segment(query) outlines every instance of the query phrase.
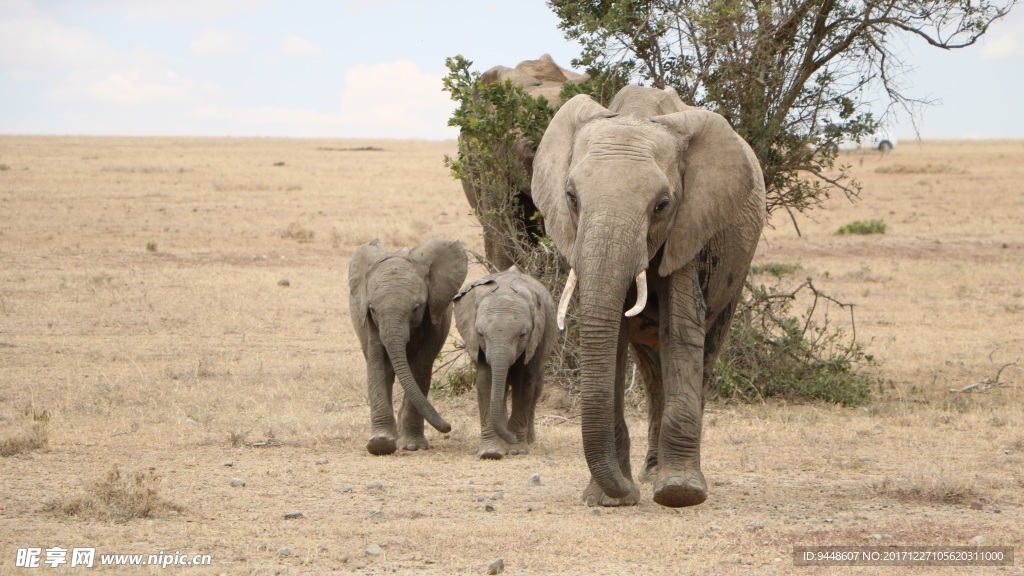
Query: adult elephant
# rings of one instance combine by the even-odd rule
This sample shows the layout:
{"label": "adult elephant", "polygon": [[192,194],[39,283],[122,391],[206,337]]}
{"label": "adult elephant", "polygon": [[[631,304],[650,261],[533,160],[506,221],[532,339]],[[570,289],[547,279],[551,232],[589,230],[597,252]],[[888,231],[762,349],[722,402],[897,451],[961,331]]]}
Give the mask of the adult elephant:
{"label": "adult elephant", "polygon": [[628,505],[640,500],[629,463],[629,433],[623,416],[624,371],[630,343],[647,386],[649,413],[649,444],[641,478],[654,482],[654,502],[671,507],[697,505],[707,498],[707,486],[699,462],[705,388],[739,297],[765,218],[765,192],[762,173],[753,152],[720,115],[684,105],[674,91],[628,86],[616,95],[607,110],[585,94],[572,98],[557,112],[544,135],[535,157],[532,195],[544,217],[547,232],[572,269],[559,305],[559,326],[578,280],[582,386],[582,430],[585,455],[592,477],[582,497],[591,505]]}

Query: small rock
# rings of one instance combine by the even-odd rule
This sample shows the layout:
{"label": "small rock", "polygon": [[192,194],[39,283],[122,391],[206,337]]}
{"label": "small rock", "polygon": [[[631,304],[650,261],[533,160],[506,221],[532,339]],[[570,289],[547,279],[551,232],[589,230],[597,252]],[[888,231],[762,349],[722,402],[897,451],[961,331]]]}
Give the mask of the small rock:
{"label": "small rock", "polygon": [[590,515],[596,516],[601,514],[601,510],[598,508],[592,508],[589,512]]}
{"label": "small rock", "polygon": [[289,556],[293,554],[293,549],[290,547],[284,547],[277,550],[277,554],[283,556]]}
{"label": "small rock", "polygon": [[240,478],[231,478],[230,481],[230,485],[234,487],[242,487],[246,486],[246,481]]}
{"label": "small rock", "polygon": [[969,505],[971,509],[976,510],[981,510],[985,507],[981,501],[972,501]]}
{"label": "small rock", "polygon": [[534,473],[529,477],[528,481],[529,485],[540,485],[541,481],[540,474],[536,473]]}
{"label": "small rock", "polygon": [[234,463],[233,460],[229,460],[225,462],[224,463],[223,465],[227,467],[232,467]]}
{"label": "small rock", "polygon": [[467,485],[471,485],[474,484],[474,480],[472,479],[468,479],[466,483]]}
{"label": "small rock", "polygon": [[866,538],[864,539],[871,540],[881,540],[882,538],[883,537],[879,534],[872,534],[864,537]]}
{"label": "small rock", "polygon": [[316,465],[323,465],[328,463],[328,459],[326,457],[322,457],[318,459],[315,462]]}
{"label": "small rock", "polygon": [[341,487],[341,491],[344,493],[348,493],[352,491],[353,489],[353,487],[349,485],[348,485]]}
{"label": "small rock", "polygon": [[750,523],[745,526],[746,529],[750,531],[756,531],[760,530],[764,528],[764,523],[756,521]]}
{"label": "small rock", "polygon": [[490,503],[486,503],[484,507],[485,511],[490,512],[494,512],[496,509],[494,505]]}
{"label": "small rock", "polygon": [[372,510],[368,513],[368,517],[372,518],[379,517],[383,516],[383,511],[381,510]]}
{"label": "small rock", "polygon": [[186,418],[184,422],[185,425],[190,426],[195,426],[198,424],[197,423],[194,419],[190,418]]}
{"label": "small rock", "polygon": [[367,485],[367,489],[370,490],[379,490],[383,489],[384,486],[382,482],[378,481],[372,481]]}
{"label": "small rock", "polygon": [[979,546],[983,545],[985,541],[985,537],[981,535],[977,535],[968,542],[968,546]]}
{"label": "small rock", "polygon": [[490,497],[491,500],[499,500],[503,499],[504,495],[504,491],[500,491],[492,494]]}
{"label": "small rock", "polygon": [[498,558],[490,563],[487,568],[487,575],[494,575],[502,573],[504,570],[505,566],[502,558]]}
{"label": "small rock", "polygon": [[874,462],[875,460],[873,457],[869,456],[862,456],[858,459],[863,462]]}
{"label": "small rock", "polygon": [[344,564],[349,562],[350,560],[350,556],[348,555],[342,555],[339,559],[340,562]]}
{"label": "small rock", "polygon": [[295,519],[304,518],[304,514],[300,511],[292,511],[294,512],[285,513],[283,517],[286,519]]}
{"label": "small rock", "polygon": [[383,554],[383,549],[378,545],[374,544],[369,546],[366,550],[366,554],[372,556],[379,556]]}
{"label": "small rock", "polygon": [[287,279],[282,279],[277,282],[278,286],[285,287],[289,287],[291,282]]}
{"label": "small rock", "polygon": [[720,531],[723,529],[719,526],[715,525],[711,525],[708,529],[710,531]]}

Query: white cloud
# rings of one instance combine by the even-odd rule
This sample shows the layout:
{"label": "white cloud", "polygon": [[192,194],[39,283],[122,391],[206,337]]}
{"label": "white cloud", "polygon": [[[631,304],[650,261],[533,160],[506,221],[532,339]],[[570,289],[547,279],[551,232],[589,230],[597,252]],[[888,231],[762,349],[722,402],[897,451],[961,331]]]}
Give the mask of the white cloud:
{"label": "white cloud", "polygon": [[998,59],[1024,56],[1024,43],[1019,34],[1001,33],[986,40],[981,49],[981,55],[987,59]]}
{"label": "white cloud", "polygon": [[399,0],[348,0],[346,6],[349,11],[360,12],[372,6],[377,5],[389,6],[398,4]]}
{"label": "white cloud", "polygon": [[321,49],[306,38],[296,35],[288,35],[278,44],[278,50],[285,55],[308,57],[315,56],[321,53]]}
{"label": "white cloud", "polygon": [[130,0],[100,0],[96,2],[97,7],[118,12],[131,20],[167,21],[171,22],[190,23],[198,21],[209,21],[238,15],[249,12],[266,2],[263,0],[177,0],[173,2]]}
{"label": "white cloud", "polygon": [[359,65],[349,70],[346,75],[344,88],[340,97],[340,111],[321,111],[306,109],[267,107],[236,109],[206,106],[198,110],[199,116],[212,120],[226,121],[241,128],[243,134],[318,137],[441,139],[454,139],[458,133],[446,125],[455,105],[441,89],[441,77],[426,74],[408,60],[370,66]]}
{"label": "white cloud", "polygon": [[1024,58],[1024,19],[1018,11],[1012,13],[1004,19],[993,23],[987,34],[982,37],[981,56],[986,59]]}
{"label": "white cloud", "polygon": [[455,136],[454,130],[447,127],[447,122],[455,106],[446,93],[442,91],[442,78],[424,73],[412,61],[402,60],[396,62],[373,65],[358,65],[347,72],[341,99],[342,114],[348,129],[355,135],[364,136],[434,138],[451,138]]}
{"label": "white cloud", "polygon": [[10,18],[0,18],[0,66],[13,72],[36,72],[43,70],[80,68],[106,65],[116,58],[116,52],[102,40],[85,29],[64,26],[48,18],[32,15]]}
{"label": "white cloud", "polygon": [[220,58],[234,57],[243,54],[249,43],[248,38],[245,34],[230,30],[215,28],[205,28],[190,44],[190,52],[198,56]]}

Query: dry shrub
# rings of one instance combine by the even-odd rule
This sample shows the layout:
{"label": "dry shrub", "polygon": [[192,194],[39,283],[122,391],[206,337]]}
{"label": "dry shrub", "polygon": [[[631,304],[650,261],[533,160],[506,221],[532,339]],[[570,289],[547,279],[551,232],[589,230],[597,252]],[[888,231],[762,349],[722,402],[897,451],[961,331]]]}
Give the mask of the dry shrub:
{"label": "dry shrub", "polygon": [[296,222],[292,222],[281,234],[281,239],[293,239],[300,243],[309,243],[313,242],[315,234],[312,230],[305,228]]}
{"label": "dry shrub", "polygon": [[878,167],[874,172],[884,174],[904,174],[908,175],[921,174],[961,174],[965,172],[963,169],[955,168],[946,164],[940,164],[934,165],[929,163],[922,165],[914,165],[896,164]]}
{"label": "dry shrub", "polygon": [[166,500],[158,495],[159,478],[152,471],[144,472],[138,471],[130,475],[123,474],[115,464],[104,478],[87,486],[83,494],[72,498],[62,498],[52,503],[48,509],[70,516],[104,520],[126,521],[136,518],[150,518],[167,511],[182,512],[184,507]]}
{"label": "dry shrub", "polygon": [[945,469],[932,474],[918,472],[911,478],[903,482],[898,482],[887,476],[872,485],[872,492],[877,496],[888,496],[902,501],[922,503],[963,504],[977,497],[976,489],[973,482],[953,477]]}
{"label": "dry shrub", "polygon": [[31,404],[25,408],[23,414],[31,420],[31,425],[24,429],[18,429],[0,438],[0,457],[10,457],[30,451],[44,449],[48,444],[48,432],[47,428],[50,418],[50,412],[45,409],[38,409]]}
{"label": "dry shrub", "polygon": [[26,430],[19,430],[6,437],[0,439],[0,457],[8,457],[34,450],[40,450],[46,447],[48,443],[48,434],[45,422],[33,422],[31,426]]}

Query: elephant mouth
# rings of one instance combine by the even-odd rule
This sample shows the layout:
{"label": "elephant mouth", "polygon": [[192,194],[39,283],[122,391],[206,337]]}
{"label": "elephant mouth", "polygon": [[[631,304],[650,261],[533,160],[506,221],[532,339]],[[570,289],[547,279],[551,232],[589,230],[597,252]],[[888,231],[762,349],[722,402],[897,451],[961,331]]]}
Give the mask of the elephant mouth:
{"label": "elephant mouth", "polygon": [[[568,306],[577,284],[577,276],[574,268],[571,269],[567,278],[565,287],[560,298],[557,310],[557,323],[559,330],[564,330],[565,326],[565,317],[567,313]],[[641,313],[646,306],[648,294],[646,270],[641,270],[636,277],[635,281],[637,288],[637,300],[633,307],[628,310],[624,313],[624,317],[633,317]]]}

